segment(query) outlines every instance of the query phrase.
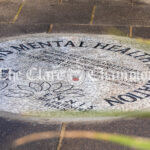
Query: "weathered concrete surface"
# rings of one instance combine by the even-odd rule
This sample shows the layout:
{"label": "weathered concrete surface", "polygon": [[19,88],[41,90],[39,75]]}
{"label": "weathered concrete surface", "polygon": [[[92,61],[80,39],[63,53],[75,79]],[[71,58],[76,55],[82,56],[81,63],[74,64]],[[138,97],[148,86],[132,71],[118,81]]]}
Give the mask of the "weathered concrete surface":
{"label": "weathered concrete surface", "polygon": [[49,24],[44,24],[40,23],[42,24],[34,24],[30,25],[26,24],[0,24],[0,35],[1,39],[3,37],[15,36],[24,34],[35,33],[47,32],[49,28]]}
{"label": "weathered concrete surface", "polygon": [[56,4],[52,5],[47,5],[47,3],[44,3],[31,6],[31,4],[30,6],[31,1],[27,1],[25,5],[21,15],[17,21],[16,23],[22,24],[26,24],[43,23],[63,23],[82,24],[88,24],[90,19],[90,15],[92,10],[92,5],[86,5],[82,4],[78,5],[72,5],[68,4],[60,5]]}
{"label": "weathered concrete surface", "polygon": [[60,32],[67,33],[85,33],[100,34],[110,34],[114,35],[127,36],[129,35],[129,28],[126,26],[113,26],[97,25],[91,25],[85,24],[87,25],[83,25],[75,24],[77,25],[71,24],[54,24],[54,29],[53,27],[52,33],[62,33]]}
{"label": "weathered concrete surface", "polygon": [[132,0],[112,0],[114,1],[110,0],[85,0],[87,1],[83,0],[63,0],[63,3],[67,3],[72,4],[77,3],[81,4],[80,3],[87,4],[91,3],[90,4],[100,5],[104,4],[105,5],[130,5],[132,2]]}
{"label": "weathered concrete surface", "polygon": [[105,7],[102,5],[98,5],[96,11],[94,22],[94,24],[112,25],[120,25],[125,26],[129,25],[138,26],[149,26],[150,24],[149,19],[150,21],[150,11],[149,13],[150,7],[148,6],[127,6],[123,5],[115,6],[109,6]]}
{"label": "weathered concrete surface", "polygon": [[[149,128],[150,120],[148,119],[134,119],[132,120],[129,119],[125,120],[117,120],[108,122],[98,123],[100,122],[88,123],[71,123],[67,125],[66,131],[73,130],[83,130],[94,131],[110,133],[115,133],[134,136],[148,137],[149,139],[150,135],[150,131]],[[71,149],[74,150],[79,150],[83,149],[88,150],[111,150],[135,150],[133,149],[121,146],[111,143],[102,141],[98,141],[82,139],[64,139],[62,145],[62,150],[69,150],[71,146]]]}
{"label": "weathered concrete surface", "polygon": [[[144,0],[139,1],[137,0],[114,0],[116,1],[108,0],[87,0],[89,1],[83,0],[82,1],[76,0],[52,0],[54,1],[45,0],[41,2],[41,0],[36,0],[36,6],[35,4],[35,0],[30,1],[30,0],[21,1],[17,0],[14,1],[10,0],[2,0],[0,3],[0,36],[3,37],[30,33],[43,32],[72,32],[93,33],[102,34],[100,33],[109,34],[117,34],[117,36],[121,29],[121,35],[125,36],[129,36],[131,31],[130,32],[131,25],[133,29],[132,37],[140,37],[149,38],[149,34],[146,32],[149,30],[150,22],[150,11],[149,13],[150,6],[149,2]],[[53,23],[53,28],[49,31],[49,25]],[[118,29],[114,32],[110,32],[112,28]],[[93,13],[94,6],[97,7]],[[13,24],[11,22],[15,20]],[[19,8],[22,6],[22,9]],[[92,25],[89,23],[92,22]]]}
{"label": "weathered concrete surface", "polygon": [[0,118],[0,149],[3,150],[41,150],[55,150],[57,149],[58,141],[59,141],[58,138],[51,139],[40,141],[35,142],[30,144],[26,144],[26,145],[15,148],[13,148],[13,144],[14,140],[15,140],[21,137],[34,133],[49,131],[55,131],[59,133],[61,128],[61,124],[54,124],[56,123],[48,124],[40,124],[28,122],[14,121],[2,118]]}
{"label": "weathered concrete surface", "polygon": [[150,4],[150,1],[148,0],[131,0],[134,5],[141,5]]}
{"label": "weathered concrete surface", "polygon": [[[19,6],[21,3],[21,1],[19,0],[12,0],[14,1],[10,0],[1,0],[0,3],[0,24],[6,22],[11,22],[12,21],[14,16],[15,16]],[[3,28],[0,29],[1,31],[2,29]]]}
{"label": "weathered concrete surface", "polygon": [[150,31],[150,28],[148,27],[137,27],[133,28],[133,36],[136,37],[146,38],[149,39],[150,37],[150,33],[149,35]]}
{"label": "weathered concrete surface", "polygon": [[112,6],[112,1],[100,2],[99,0],[96,4],[89,2],[90,3],[84,2],[77,3],[73,2],[68,3],[70,2],[65,3],[65,2],[60,5],[56,3],[52,3],[48,1],[44,0],[44,2],[36,1],[36,5],[32,5],[35,3],[27,0],[21,13],[20,16],[16,22],[17,23],[25,24],[44,23],[59,23],[84,24],[89,24],[91,17],[91,16],[93,5],[96,5],[96,9],[94,21],[94,24],[105,25],[124,25],[122,26],[131,25],[141,25],[145,26],[150,24],[149,20],[150,18],[150,11],[149,13],[150,6],[144,5],[145,6],[135,5],[133,6],[129,1],[127,6],[123,3],[127,2],[121,3],[114,2]]}
{"label": "weathered concrete surface", "polygon": [[[110,20],[108,19],[114,20],[116,17],[112,15],[119,15],[122,21],[126,16],[126,20],[130,19],[131,21],[133,18],[133,21],[137,19],[139,20],[141,19],[143,20],[148,18],[145,17],[149,16],[149,12],[148,10],[149,6],[146,2],[142,1],[138,1],[126,0],[125,1],[119,0],[111,1],[113,0],[102,0],[104,1],[96,0],[87,0],[89,1],[81,0],[83,1],[75,0],[62,0],[62,2],[60,5],[59,2],[61,0],[54,0],[52,1],[44,0],[41,2],[40,0],[36,0],[36,5],[34,5],[35,0],[29,1],[30,0],[25,0],[24,2],[16,0],[15,1],[9,0],[5,1],[0,1],[1,7],[0,5],[1,17],[2,17],[0,20],[3,22],[10,22],[16,14],[19,7],[21,3],[24,3],[23,8],[20,13],[19,15],[20,23],[22,22],[26,24],[30,23],[30,24],[34,23],[37,18],[37,22],[43,21],[42,23],[67,23],[78,23],[79,21],[79,24],[85,23],[87,22],[82,20],[88,16],[90,20],[91,15],[91,11],[90,7],[92,7],[96,4],[96,10],[95,15],[100,17],[99,20],[104,21],[100,19],[104,19],[103,18]],[[110,14],[111,12],[111,16],[103,16],[109,14]],[[103,12],[100,15],[99,11]],[[42,14],[42,19],[41,17]],[[61,18],[62,20],[59,19]]]}
{"label": "weathered concrete surface", "polygon": [[[53,131],[60,132],[60,125],[58,124],[41,124],[26,122],[14,121],[1,118],[0,119],[0,149],[3,150],[40,150],[38,149],[47,150],[56,150],[58,146],[59,141],[58,138],[55,138],[33,142],[25,145],[20,146],[16,148],[12,147],[13,142],[17,139],[30,134],[48,131]],[[92,122],[76,123],[72,123],[66,124],[66,130],[64,131],[76,130],[80,130],[93,131],[111,133],[115,133],[133,136],[137,136],[150,138],[150,132],[149,128],[150,120],[148,119],[121,119],[119,120],[103,122]],[[110,150],[114,149],[117,150],[135,150],[130,148],[129,148],[115,144],[103,141],[90,140],[84,139],[67,139],[63,138],[62,141],[61,150],[82,150],[80,149],[89,150],[101,150],[105,149]]]}

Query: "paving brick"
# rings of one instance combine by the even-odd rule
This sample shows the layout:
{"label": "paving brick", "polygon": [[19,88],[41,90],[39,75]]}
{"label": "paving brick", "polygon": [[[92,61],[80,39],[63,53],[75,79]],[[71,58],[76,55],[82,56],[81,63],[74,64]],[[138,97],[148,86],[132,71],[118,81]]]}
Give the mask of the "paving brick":
{"label": "paving brick", "polygon": [[[81,130],[94,131],[111,133],[115,133],[128,135],[135,136],[150,137],[150,131],[149,129],[150,119],[132,119],[134,120],[129,119],[127,120],[117,120],[110,122],[99,122],[87,123],[89,122],[83,123],[72,123],[68,124],[66,131],[73,130]],[[64,139],[63,142],[61,150],[69,150],[71,146],[71,149],[74,150],[79,150],[83,149],[90,150],[105,150],[103,149],[110,150],[135,150],[130,148],[129,148],[112,143],[111,142],[101,141],[82,139]]]}
{"label": "paving brick", "polygon": [[133,30],[133,37],[135,37],[146,38],[146,39],[150,38],[150,27],[134,27]]}
{"label": "paving brick", "polygon": [[56,150],[58,142],[58,138],[51,139],[40,141],[38,141],[24,145],[20,146],[16,148],[12,148],[12,144],[14,141],[15,140],[21,137],[34,133],[49,131],[53,131],[60,132],[61,124],[46,124],[48,125],[33,123],[17,121],[13,121],[1,118],[0,119],[0,149],[3,150],[40,150]]}
{"label": "paving brick", "polygon": [[90,2],[90,4],[101,5],[131,5],[131,0],[63,0],[63,3],[70,3],[71,4],[76,3],[80,3],[81,5],[81,3],[85,4],[89,4]]}
{"label": "paving brick", "polygon": [[124,6],[111,6],[107,7],[103,6],[99,6],[97,7],[94,22],[94,24],[107,25],[116,25],[120,26],[122,25],[126,26],[127,25],[142,26],[146,26],[150,25],[150,7],[149,5],[147,6],[137,6],[131,7],[133,6],[128,7]]}
{"label": "paving brick", "polygon": [[110,26],[94,25],[84,25],[76,24],[78,25],[70,24],[54,24],[54,26],[52,32],[55,33],[62,33],[60,32],[65,33],[85,33],[100,34],[109,34],[123,36],[128,36],[129,34],[129,27],[127,26]]}
{"label": "paving brick", "polygon": [[150,1],[148,0],[132,0],[134,6],[135,5],[145,5],[149,4],[150,6]]}
{"label": "paving brick", "polygon": [[85,150],[136,150],[134,149],[129,148],[122,146],[118,146],[118,145],[107,142],[101,141],[82,139],[67,139],[66,141],[66,138],[63,142],[61,150],[70,150],[71,147],[71,150],[82,150],[80,149]]}
{"label": "paving brick", "polygon": [[33,5],[26,4],[23,9],[17,21],[17,23],[25,24],[42,23],[72,23],[76,24],[77,23],[84,24],[88,24],[90,21],[91,14],[93,6],[91,5],[70,5],[69,4],[59,5],[58,4],[52,5],[41,4],[37,3],[37,4],[33,6]]}
{"label": "paving brick", "polygon": [[34,24],[30,25],[10,24],[0,24],[0,35],[1,39],[3,37],[16,36],[26,34],[39,33],[43,32],[47,32],[49,27],[49,24]]}
{"label": "paving brick", "polygon": [[14,1],[10,0],[4,0],[6,1],[3,0],[1,1],[0,2],[0,22],[11,22],[16,14],[20,5],[22,1],[20,0],[12,0]]}
{"label": "paving brick", "polygon": [[93,122],[77,123],[72,123],[68,124],[66,130],[82,130],[95,131],[111,133],[115,133],[129,135],[133,136],[150,137],[150,130],[144,130],[149,128],[150,120],[150,119],[146,118],[144,120],[144,118],[142,119],[120,119],[112,121],[97,122]]}

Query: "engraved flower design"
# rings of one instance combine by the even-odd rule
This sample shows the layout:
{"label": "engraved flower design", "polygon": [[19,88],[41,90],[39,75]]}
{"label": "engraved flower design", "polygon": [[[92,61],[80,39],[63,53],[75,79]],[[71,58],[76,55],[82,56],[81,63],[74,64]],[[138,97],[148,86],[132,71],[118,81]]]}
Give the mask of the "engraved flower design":
{"label": "engraved flower design", "polygon": [[8,83],[4,81],[0,81],[0,91],[2,91],[8,87]]}
{"label": "engraved flower design", "polygon": [[9,97],[17,98],[32,97],[38,97],[38,99],[42,100],[43,98],[54,99],[62,99],[68,97],[83,97],[84,95],[83,90],[81,89],[75,88],[74,85],[67,84],[63,82],[56,82],[52,83],[46,82],[39,83],[31,82],[30,82],[26,85],[17,85],[16,88],[8,88],[5,92],[4,96]]}

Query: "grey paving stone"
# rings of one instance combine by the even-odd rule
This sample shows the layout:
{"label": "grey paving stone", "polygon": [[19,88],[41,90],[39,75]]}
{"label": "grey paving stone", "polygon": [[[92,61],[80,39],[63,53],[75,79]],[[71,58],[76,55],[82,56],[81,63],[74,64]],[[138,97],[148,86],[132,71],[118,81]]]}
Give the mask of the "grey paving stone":
{"label": "grey paving stone", "polygon": [[89,5],[85,6],[86,5],[71,5],[67,4],[61,5],[54,4],[56,5],[46,5],[45,3],[41,4],[37,3],[37,4],[33,6],[34,5],[26,4],[24,7],[17,21],[17,23],[25,24],[42,23],[72,23],[76,24],[77,23],[84,24],[88,24],[90,21],[91,14],[93,6]]}
{"label": "grey paving stone", "polygon": [[119,25],[117,26],[125,25],[123,26],[127,25],[142,26],[146,26],[150,25],[150,6],[148,5],[146,6],[133,6],[128,7],[124,6],[111,6],[107,7],[101,6],[97,6],[94,22],[94,24],[109,25]]}
{"label": "grey paving stone", "polygon": [[0,22],[11,22],[16,14],[22,1],[18,0],[1,0],[0,3]]}
{"label": "grey paving stone", "polygon": [[150,132],[149,127],[150,123],[150,119],[146,118],[142,118],[144,119],[120,119],[112,121],[102,122],[96,122],[76,123],[71,123],[67,125],[67,130],[82,130],[97,131],[102,132],[115,133],[129,135],[145,137],[150,137]]}
{"label": "grey paving stone", "polygon": [[[73,130],[83,130],[94,131],[112,133],[116,133],[128,135],[132,135],[146,137],[150,137],[150,131],[149,129],[150,119],[132,119],[134,120],[129,119],[127,120],[116,120],[111,122],[107,122],[99,123],[101,122],[87,123],[72,123],[68,124],[66,131]],[[82,139],[64,139],[63,142],[61,150],[69,150],[71,146],[71,149],[74,150],[82,150],[80,149],[89,150],[135,150],[133,149],[122,146],[116,145],[118,144],[110,143],[105,141],[101,141]]]}
{"label": "grey paving stone", "polygon": [[129,27],[127,26],[110,26],[94,25],[82,25],[66,24],[54,24],[53,28],[52,33],[61,33],[59,32],[66,33],[85,33],[100,34],[109,34],[123,36],[128,36],[129,34]]}
{"label": "grey paving stone", "polygon": [[118,146],[118,145],[107,142],[102,141],[98,141],[83,139],[67,139],[66,141],[66,138],[63,142],[61,150],[70,150],[71,147],[71,150],[136,150],[134,149],[129,148],[122,146]]}
{"label": "grey paving stone", "polygon": [[18,138],[34,133],[49,131],[55,131],[60,132],[61,124],[48,124],[46,125],[42,124],[23,122],[13,120],[15,121],[13,121],[2,118],[0,118],[0,150],[41,150],[56,150],[58,143],[58,138],[51,139],[40,141],[38,141],[14,148],[12,147],[12,143]]}
{"label": "grey paving stone", "polygon": [[30,25],[10,24],[0,24],[0,35],[1,39],[3,37],[16,36],[24,34],[29,34],[36,33],[47,32],[49,27],[49,24],[34,24]]}
{"label": "grey paving stone", "polygon": [[150,10],[149,12],[150,8],[150,5],[141,5],[143,6],[139,5],[134,5],[136,6],[133,6],[129,14],[131,15],[128,15],[127,20],[129,17],[129,22],[131,25],[138,26],[150,26]]}
{"label": "grey paving stone", "polygon": [[145,5],[150,4],[150,1],[148,0],[132,0],[133,4],[136,5]]}
{"label": "grey paving stone", "polygon": [[150,27],[134,27],[133,30],[133,37],[135,37],[146,38],[146,39],[150,38]]}
{"label": "grey paving stone", "polygon": [[131,0],[63,0],[63,3],[71,3],[69,4],[78,3],[82,3],[87,4],[88,3],[98,5],[131,5]]}

